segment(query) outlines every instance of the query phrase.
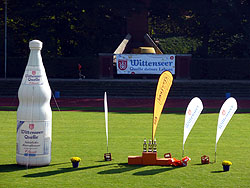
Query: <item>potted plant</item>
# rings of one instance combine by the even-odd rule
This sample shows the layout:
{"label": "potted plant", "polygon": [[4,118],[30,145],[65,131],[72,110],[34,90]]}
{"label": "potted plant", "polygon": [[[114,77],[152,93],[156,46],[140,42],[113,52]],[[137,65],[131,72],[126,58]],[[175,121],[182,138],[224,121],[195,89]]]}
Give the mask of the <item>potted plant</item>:
{"label": "potted plant", "polygon": [[229,169],[232,164],[232,162],[224,160],[222,163],[224,171],[229,171]]}
{"label": "potted plant", "polygon": [[81,162],[81,158],[77,157],[73,157],[69,160],[71,160],[73,167],[73,168],[77,168],[79,165],[80,160]]}

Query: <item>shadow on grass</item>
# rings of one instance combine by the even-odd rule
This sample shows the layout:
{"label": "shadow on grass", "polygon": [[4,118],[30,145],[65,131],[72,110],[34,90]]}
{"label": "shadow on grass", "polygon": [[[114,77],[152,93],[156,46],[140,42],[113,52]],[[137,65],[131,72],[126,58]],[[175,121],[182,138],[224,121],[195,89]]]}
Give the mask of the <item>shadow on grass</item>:
{"label": "shadow on grass", "polygon": [[211,171],[211,173],[222,173],[226,171],[221,170],[219,171]]}
{"label": "shadow on grass", "polygon": [[217,163],[213,161],[211,161],[208,163],[201,164],[203,163],[192,164],[195,165],[200,166],[205,165],[209,165],[210,164],[211,165]]}
{"label": "shadow on grass", "polygon": [[[10,164],[6,164],[4,165],[0,165],[0,172],[11,172],[15,171],[26,170],[27,168],[28,167],[24,165]],[[52,164],[45,166],[36,167],[32,166],[34,167],[29,166],[28,169],[41,168],[50,166],[54,166],[68,163],[69,162],[65,162],[63,163]]]}
{"label": "shadow on grass", "polygon": [[115,168],[99,172],[97,173],[100,174],[118,174],[130,171],[144,167],[145,166],[139,165],[129,165],[126,163],[119,163],[117,167],[116,165]]}
{"label": "shadow on grass", "polygon": [[110,162],[111,164],[112,161],[98,160],[100,161],[94,161],[96,162],[105,163]]}
{"label": "shadow on grass", "polygon": [[49,171],[37,173],[24,175],[23,177],[33,178],[40,177],[45,177],[59,174],[64,173],[75,171],[85,170],[95,168],[106,166],[112,165],[114,164],[106,164],[104,165],[98,165],[85,167],[77,168],[71,168],[73,167],[65,168],[60,168],[56,170],[52,171]]}
{"label": "shadow on grass", "polygon": [[157,169],[147,170],[139,172],[134,173],[133,175],[142,176],[153,175],[169,171],[179,168],[181,167],[167,166],[169,167],[164,167]]}
{"label": "shadow on grass", "polygon": [[210,165],[208,164],[203,164],[200,163],[196,164],[192,164],[194,165],[201,166],[206,165]]}
{"label": "shadow on grass", "polygon": [[[100,174],[118,174],[134,170],[139,169],[144,167],[146,166],[140,165],[129,165],[126,163],[119,163],[117,167],[116,165],[116,168],[111,169],[99,172],[97,173]],[[143,176],[148,175],[153,175],[164,172],[176,169],[180,167],[175,167],[170,166],[166,167],[163,167],[160,169],[147,170],[138,172],[135,172],[133,175]]]}

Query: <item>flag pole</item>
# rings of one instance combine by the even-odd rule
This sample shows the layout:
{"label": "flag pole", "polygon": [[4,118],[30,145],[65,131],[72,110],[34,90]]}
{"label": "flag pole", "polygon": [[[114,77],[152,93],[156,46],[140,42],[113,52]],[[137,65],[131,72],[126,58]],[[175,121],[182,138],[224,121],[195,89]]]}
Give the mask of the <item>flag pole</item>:
{"label": "flag pole", "polygon": [[217,146],[217,142],[215,145],[215,159],[214,163],[216,163],[216,154]]}
{"label": "flag pole", "polygon": [[[184,133],[183,137],[183,144],[182,157],[184,157],[184,147],[185,143],[184,138],[185,140],[185,135],[186,134]],[[184,131],[185,132],[185,126],[184,128]]]}
{"label": "flag pole", "polygon": [[4,35],[5,40],[4,45],[5,45],[4,50],[4,59],[5,57],[4,61],[5,67],[4,73],[5,71],[5,76],[4,76],[6,80],[7,76],[7,0],[5,0],[5,22],[4,20],[5,24],[5,35],[4,33],[5,37]]}
{"label": "flag pole", "polygon": [[104,96],[104,104],[105,118],[106,133],[107,141],[107,154],[108,152],[108,114],[107,99],[107,95],[105,91]]}
{"label": "flag pole", "polygon": [[184,143],[183,146],[182,157],[184,157]]}

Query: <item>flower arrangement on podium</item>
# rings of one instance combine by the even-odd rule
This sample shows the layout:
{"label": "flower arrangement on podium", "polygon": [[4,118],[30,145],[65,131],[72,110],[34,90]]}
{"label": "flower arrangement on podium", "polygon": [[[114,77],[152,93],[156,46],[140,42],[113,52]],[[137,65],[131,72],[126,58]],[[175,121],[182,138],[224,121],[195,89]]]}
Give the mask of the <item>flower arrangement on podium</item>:
{"label": "flower arrangement on podium", "polygon": [[229,161],[224,160],[222,163],[223,167],[224,172],[225,171],[229,171],[229,169],[232,164],[232,163],[233,162]]}
{"label": "flower arrangement on podium", "polygon": [[80,160],[81,162],[81,158],[77,157],[73,157],[69,160],[71,160],[73,167],[73,168],[77,168],[79,165]]}

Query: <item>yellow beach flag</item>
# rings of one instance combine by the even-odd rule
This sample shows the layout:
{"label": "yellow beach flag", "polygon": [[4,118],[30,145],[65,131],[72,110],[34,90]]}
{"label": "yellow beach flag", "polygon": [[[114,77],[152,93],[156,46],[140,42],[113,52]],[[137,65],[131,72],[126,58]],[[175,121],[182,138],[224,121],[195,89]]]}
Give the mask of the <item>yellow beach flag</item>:
{"label": "yellow beach flag", "polygon": [[161,114],[167,97],[172,84],[173,78],[172,74],[168,71],[166,71],[162,73],[158,81],[158,82],[155,99],[154,110],[153,119],[152,136],[152,140],[154,140],[156,130],[160,117]]}

